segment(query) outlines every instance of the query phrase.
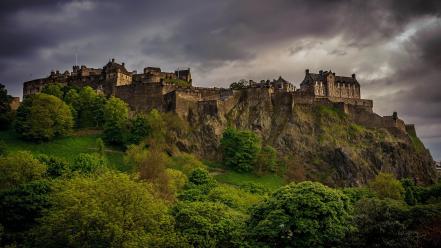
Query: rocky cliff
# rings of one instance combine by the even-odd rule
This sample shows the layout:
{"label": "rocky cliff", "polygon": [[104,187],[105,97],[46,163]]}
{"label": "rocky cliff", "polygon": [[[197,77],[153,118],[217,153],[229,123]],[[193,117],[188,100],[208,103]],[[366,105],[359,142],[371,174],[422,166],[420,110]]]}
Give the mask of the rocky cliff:
{"label": "rocky cliff", "polygon": [[394,173],[398,178],[407,177],[413,178],[418,182],[423,184],[435,181],[437,176],[434,167],[434,162],[429,152],[419,140],[415,134],[392,128],[373,128],[361,121],[379,117],[378,115],[364,111],[345,113],[331,105],[315,104],[300,104],[295,102],[292,95],[286,94],[272,94],[268,91],[250,90],[243,90],[235,94],[231,99],[221,102],[201,103],[189,109],[185,117],[191,129],[187,132],[180,132],[175,144],[182,150],[197,154],[204,158],[213,160],[220,159],[219,143],[223,130],[229,125],[242,129],[252,130],[260,135],[264,144],[270,145],[277,149],[281,158],[287,160],[287,170],[297,167],[304,175],[306,179],[317,180],[329,185],[342,186],[363,185],[381,171]]}

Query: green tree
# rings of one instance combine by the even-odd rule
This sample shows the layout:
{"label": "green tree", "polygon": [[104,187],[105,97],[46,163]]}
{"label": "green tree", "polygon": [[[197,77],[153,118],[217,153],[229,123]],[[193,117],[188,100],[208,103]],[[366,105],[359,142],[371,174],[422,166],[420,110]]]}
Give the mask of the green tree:
{"label": "green tree", "polygon": [[230,84],[230,89],[237,90],[239,90],[247,87],[248,86],[248,82],[244,79],[239,80],[238,82],[234,82]]}
{"label": "green tree", "polygon": [[47,166],[47,175],[54,178],[62,176],[68,174],[70,171],[70,165],[64,160],[57,157],[45,155],[46,154],[41,154],[36,157],[36,159]]}
{"label": "green tree", "polygon": [[151,126],[149,125],[147,116],[143,114],[139,114],[134,117],[134,118],[130,120],[129,127],[129,132],[127,140],[128,145],[129,144],[138,144],[146,138],[151,134]]}
{"label": "green tree", "polygon": [[73,126],[73,118],[69,107],[61,100],[57,97],[45,94],[37,94],[27,97],[24,101],[22,105],[18,108],[16,117],[15,130],[22,138],[37,141],[47,141],[59,136],[67,135],[71,130]]}
{"label": "green tree", "polygon": [[46,180],[38,180],[20,185],[6,190],[0,191],[0,224],[4,227],[5,237],[0,243],[4,247],[15,244],[23,244],[26,238],[26,232],[37,224],[37,218],[41,217],[43,211],[49,207],[48,194],[50,191],[50,183]]}
{"label": "green tree", "polygon": [[415,185],[414,181],[409,178],[404,178],[400,180],[400,181],[405,191],[404,198],[404,199],[407,204],[412,206],[416,204],[416,200],[414,195]]}
{"label": "green tree", "polygon": [[12,98],[8,93],[4,85],[0,83],[0,130],[3,130],[8,128],[9,127],[12,120],[11,110],[10,105]]}
{"label": "green tree", "polygon": [[371,181],[370,181],[368,185],[371,190],[376,193],[377,196],[381,199],[388,198],[392,199],[401,200],[403,199],[404,189],[399,180],[395,179],[394,175],[387,173],[380,173]]}
{"label": "green tree", "polygon": [[59,98],[59,99],[63,99],[64,98],[63,85],[62,85],[58,83],[52,83],[44,86],[41,92],[46,94],[55,96]]}
{"label": "green tree", "polygon": [[10,188],[25,183],[35,180],[40,179],[45,175],[47,167],[43,164],[33,157],[31,153],[24,151],[19,151],[0,158],[0,190]]}
{"label": "green tree", "polygon": [[220,203],[208,202],[197,202],[180,202],[173,208],[172,213],[176,220],[176,228],[188,241],[192,247],[239,247],[243,242],[245,215],[226,206]]}
{"label": "green tree", "polygon": [[71,172],[77,172],[83,174],[90,174],[98,171],[101,172],[105,169],[105,162],[103,158],[96,154],[80,153],[74,160],[70,168]]}
{"label": "green tree", "polygon": [[335,246],[344,238],[347,232],[351,230],[350,222],[351,214],[351,207],[348,199],[344,194],[337,190],[329,188],[319,183],[313,182],[303,182],[298,184],[290,184],[281,188],[274,193],[265,201],[255,207],[252,211],[248,226],[251,237],[257,244],[272,247],[312,247]]}
{"label": "green tree", "polygon": [[173,235],[173,218],[168,213],[168,209],[164,202],[154,196],[152,189],[148,184],[134,181],[126,174],[114,172],[107,172],[96,177],[75,177],[70,180],[62,181],[55,184],[54,191],[50,196],[49,202],[52,206],[49,210],[40,220],[40,226],[33,232],[36,243],[31,246],[42,247],[152,247],[165,246],[168,242],[172,248],[177,237]]}
{"label": "green tree", "polygon": [[377,198],[365,198],[356,203],[355,208],[354,222],[358,230],[350,236],[349,244],[354,247],[416,247],[417,236],[415,232],[408,229],[408,214],[409,210],[403,202],[389,199],[381,200]]}
{"label": "green tree", "polygon": [[101,127],[104,122],[104,107],[106,100],[104,96],[98,94],[94,89],[89,86],[85,86],[78,93],[78,97],[74,92],[76,91],[69,91],[66,97],[66,102],[72,105],[77,115],[77,127]]}
{"label": "green tree", "polygon": [[115,97],[111,97],[107,102],[104,107],[104,140],[109,143],[119,145],[123,144],[124,138],[124,133],[128,118],[128,106],[125,102],[120,99]]}
{"label": "green tree", "polygon": [[240,172],[248,172],[252,171],[256,162],[257,155],[260,150],[260,140],[256,134],[250,131],[239,131],[233,128],[229,127],[224,132],[221,141],[221,145],[223,152],[223,156],[225,165],[236,170]]}

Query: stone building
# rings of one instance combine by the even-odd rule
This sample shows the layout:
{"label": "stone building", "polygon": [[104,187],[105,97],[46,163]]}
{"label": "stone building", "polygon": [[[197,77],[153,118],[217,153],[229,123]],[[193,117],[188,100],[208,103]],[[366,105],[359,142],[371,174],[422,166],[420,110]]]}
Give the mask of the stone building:
{"label": "stone building", "polygon": [[305,72],[305,77],[300,85],[300,90],[309,94],[319,97],[326,97],[349,98],[360,99],[360,85],[357,80],[354,73],[351,77],[341,76],[337,76],[331,71],[324,71],[320,70],[318,74],[309,72],[309,68]]}

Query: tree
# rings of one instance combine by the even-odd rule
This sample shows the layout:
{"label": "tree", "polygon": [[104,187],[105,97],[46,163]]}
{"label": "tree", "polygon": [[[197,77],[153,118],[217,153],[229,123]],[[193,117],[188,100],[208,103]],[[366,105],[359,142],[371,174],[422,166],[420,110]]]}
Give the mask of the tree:
{"label": "tree", "polygon": [[256,134],[250,131],[239,131],[233,128],[229,127],[224,132],[221,141],[221,145],[223,152],[223,156],[225,165],[234,169],[240,172],[248,172],[252,171],[254,166],[256,162],[257,155],[260,150],[260,140]]}
{"label": "tree", "polygon": [[104,106],[104,140],[109,143],[119,145],[123,144],[124,138],[125,127],[128,119],[128,106],[125,102],[120,99],[115,97],[111,97]]}
{"label": "tree", "polygon": [[4,157],[0,157],[0,190],[10,188],[25,183],[42,178],[46,172],[47,167],[32,156],[32,154],[26,151],[20,151],[15,153],[12,153]]}
{"label": "tree", "polygon": [[5,237],[0,243],[4,247],[8,247],[15,243],[23,244],[25,240],[26,232],[37,224],[37,219],[42,216],[42,212],[49,207],[48,194],[50,191],[50,186],[48,180],[38,180],[20,185],[6,190],[0,191],[0,224],[4,227]]}
{"label": "tree", "polygon": [[73,118],[69,107],[61,100],[57,97],[45,94],[38,94],[27,97],[17,111],[15,130],[22,138],[37,141],[47,141],[57,137],[65,135],[69,133],[73,126]]}
{"label": "tree", "polygon": [[169,241],[173,248],[173,242],[176,238],[173,234],[173,219],[168,213],[168,209],[164,202],[154,196],[151,186],[145,183],[133,181],[127,174],[112,172],[107,172],[96,177],[75,177],[70,180],[57,182],[54,186],[54,191],[50,196],[49,202],[52,206],[47,213],[40,220],[40,225],[33,233],[35,243],[31,246],[42,247],[152,247],[165,246]]}
{"label": "tree", "polygon": [[36,157],[36,159],[47,166],[47,175],[54,178],[62,176],[68,174],[70,171],[70,167],[68,163],[64,160],[57,157],[45,155],[46,154],[41,154]]}
{"label": "tree", "polygon": [[265,201],[255,207],[252,211],[248,226],[251,237],[257,244],[272,247],[310,247],[335,246],[344,238],[346,233],[351,230],[350,222],[351,214],[351,207],[348,199],[344,194],[337,190],[329,188],[317,182],[304,182],[297,184],[290,184],[281,188],[274,193]]}
{"label": "tree", "polygon": [[404,199],[407,204],[412,206],[416,204],[416,200],[414,195],[415,185],[414,181],[409,178],[404,178],[400,180],[400,181],[405,191],[404,198]]}
{"label": "tree", "polygon": [[397,201],[389,199],[381,200],[377,198],[366,198],[359,201],[355,206],[354,222],[357,228],[357,231],[351,235],[349,243],[354,247],[416,247],[417,236],[416,233],[408,229],[408,209],[402,201]]}
{"label": "tree", "polygon": [[381,199],[388,198],[392,199],[401,200],[403,199],[404,189],[399,180],[395,179],[394,175],[387,173],[380,173],[371,181],[370,181],[368,185],[371,190],[376,193],[379,198]]}
{"label": "tree", "polygon": [[138,144],[143,140],[148,137],[151,133],[151,126],[149,125],[147,116],[142,114],[137,114],[134,118],[130,120],[129,127],[130,132],[129,132],[127,140],[127,144]]}
{"label": "tree", "polygon": [[10,104],[12,98],[8,93],[4,85],[0,83],[0,130],[3,130],[8,128],[9,127],[12,120]]}
{"label": "tree", "polygon": [[103,140],[101,138],[97,138],[96,140],[97,152],[100,157],[103,158],[105,157],[105,146]]}
{"label": "tree", "polygon": [[71,103],[76,103],[71,105],[75,110],[77,114],[77,127],[101,127],[104,122],[104,106],[106,102],[106,98],[102,95],[98,94],[94,89],[89,86],[87,86],[78,91],[78,96],[73,92],[77,91],[75,89],[69,91],[66,96],[66,102]]}
{"label": "tree", "polygon": [[42,93],[49,94],[47,95],[52,95],[59,98],[59,99],[63,99],[64,95],[63,89],[63,85],[62,85],[58,83],[52,83],[44,86],[41,92]]}
{"label": "tree", "polygon": [[70,170],[73,172],[77,172],[83,174],[90,174],[95,172],[100,171],[102,172],[105,168],[105,162],[103,158],[96,154],[80,153],[74,160],[71,166]]}
{"label": "tree", "polygon": [[241,89],[246,88],[248,83],[245,79],[242,79],[237,82],[234,82],[230,84],[230,89],[237,90]]}
{"label": "tree", "polygon": [[226,206],[220,203],[208,202],[188,202],[178,202],[173,209],[172,212],[176,220],[175,225],[177,229],[188,241],[192,247],[239,247],[243,242],[245,215]]}

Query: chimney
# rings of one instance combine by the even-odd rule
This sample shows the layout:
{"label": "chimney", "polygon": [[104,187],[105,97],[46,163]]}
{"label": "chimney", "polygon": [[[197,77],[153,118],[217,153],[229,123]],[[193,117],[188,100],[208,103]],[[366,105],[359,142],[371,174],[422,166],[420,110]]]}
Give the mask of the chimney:
{"label": "chimney", "polygon": [[323,74],[323,70],[320,70],[319,73],[321,76]]}
{"label": "chimney", "polygon": [[122,64],[123,68],[125,65],[124,61]]}
{"label": "chimney", "polygon": [[356,74],[354,74],[356,73],[352,74],[352,78],[355,79],[356,79]]}
{"label": "chimney", "polygon": [[112,57],[111,62],[114,63],[115,61],[114,57],[113,59]]}
{"label": "chimney", "polygon": [[306,69],[305,72],[306,75],[310,74],[309,73],[309,69]]}

